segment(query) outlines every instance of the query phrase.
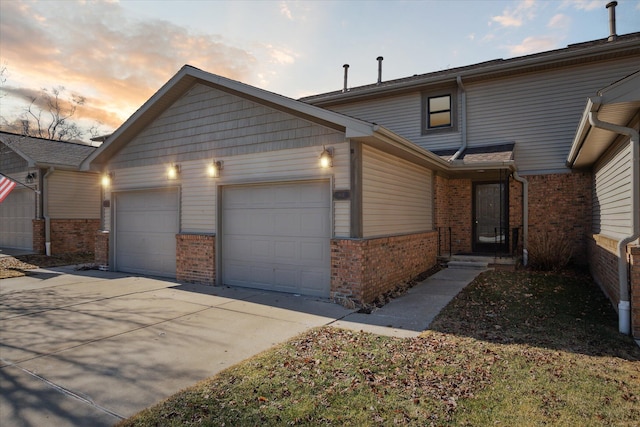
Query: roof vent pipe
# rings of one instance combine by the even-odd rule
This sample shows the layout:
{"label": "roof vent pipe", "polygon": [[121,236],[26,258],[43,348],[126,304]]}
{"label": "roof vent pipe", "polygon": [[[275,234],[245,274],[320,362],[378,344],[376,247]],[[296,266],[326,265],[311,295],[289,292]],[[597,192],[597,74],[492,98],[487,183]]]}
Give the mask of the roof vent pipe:
{"label": "roof vent pipe", "polygon": [[377,57],[378,65],[378,78],[377,83],[378,85],[381,84],[382,80],[382,62],[384,58],[382,56],[378,56],[380,57]]}
{"label": "roof vent pipe", "polygon": [[345,64],[343,65],[344,71],[344,81],[343,92],[347,92],[348,90],[348,84],[347,86],[348,78],[348,72],[349,64]]}
{"label": "roof vent pipe", "polygon": [[606,6],[607,9],[609,9],[609,22],[610,34],[608,38],[608,41],[612,41],[616,39],[617,38],[616,29],[616,23],[615,8],[618,4],[617,1],[610,1]]}

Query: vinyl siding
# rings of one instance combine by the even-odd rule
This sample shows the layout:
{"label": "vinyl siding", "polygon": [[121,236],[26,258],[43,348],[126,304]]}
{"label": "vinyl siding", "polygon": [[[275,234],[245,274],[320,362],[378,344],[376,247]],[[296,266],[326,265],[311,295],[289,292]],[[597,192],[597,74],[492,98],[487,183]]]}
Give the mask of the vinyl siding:
{"label": "vinyl siding", "polygon": [[[596,95],[598,90],[638,70],[638,58],[636,57],[526,74],[512,77],[464,83],[466,89],[467,107],[467,142],[469,147],[473,147],[516,142],[514,157],[521,174],[569,172],[565,164],[587,97]],[[457,114],[458,131],[421,135],[421,93],[417,91],[413,93],[330,107],[332,110],[382,125],[428,150],[457,149],[461,144],[461,99],[458,93]]]}
{"label": "vinyl siding", "polygon": [[51,218],[58,219],[100,219],[100,196],[101,192],[99,175],[94,173],[87,173],[68,171],[54,171],[48,178],[48,213]]}
{"label": "vinyl siding", "polygon": [[3,174],[8,174],[15,173],[27,170],[28,166],[28,162],[24,158],[17,154],[4,143],[0,142],[0,172]]}
{"label": "vinyl siding", "polygon": [[362,151],[363,189],[363,231],[364,237],[391,235],[427,231],[432,229],[433,211],[432,196],[432,171],[386,154],[378,150],[365,146]]}
{"label": "vinyl siding", "polygon": [[295,117],[289,114],[225,92],[202,85],[197,84],[178,100],[122,149],[110,162],[113,168],[149,165],[167,162],[181,162],[200,159],[204,157],[224,157],[303,147],[329,145],[344,141],[344,133]]}
{"label": "vinyl siding", "polygon": [[[342,189],[349,189],[349,144],[345,142],[331,146],[335,149],[333,167],[328,170],[321,170],[318,164],[321,147],[311,147],[215,158],[223,162],[223,169],[219,178],[211,178],[206,175],[207,166],[214,158],[180,162],[181,171],[179,179],[171,181],[166,178],[166,165],[156,165],[122,169],[113,169],[114,175],[112,190],[117,191],[179,185],[181,189],[181,232],[190,233],[216,233],[217,186],[242,183],[281,182],[301,180],[333,178],[333,188]],[[340,236],[348,236],[349,228],[349,202],[335,202],[335,210],[340,213],[334,220],[334,234]]]}
{"label": "vinyl siding", "polygon": [[628,139],[619,143],[599,161],[594,170],[593,209],[593,233],[602,234],[615,239],[623,238],[631,234],[632,230],[631,215],[631,151]]}

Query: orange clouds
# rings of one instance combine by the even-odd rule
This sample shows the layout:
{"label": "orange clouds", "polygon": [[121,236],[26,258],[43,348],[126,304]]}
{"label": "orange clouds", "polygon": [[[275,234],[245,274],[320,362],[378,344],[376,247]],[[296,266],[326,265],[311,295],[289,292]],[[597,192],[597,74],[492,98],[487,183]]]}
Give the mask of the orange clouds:
{"label": "orange clouds", "polygon": [[[8,78],[4,88],[6,95],[0,102],[19,101],[24,94],[56,86],[65,86],[70,93],[78,94],[86,98],[86,103],[75,113],[78,119],[101,122],[112,130],[116,128],[186,63],[237,80],[248,80],[257,60],[252,53],[233,46],[220,35],[194,34],[187,29],[165,21],[155,20],[142,22],[128,18],[118,4],[99,2],[75,3],[65,2],[29,4],[13,1],[4,2],[0,3],[0,58],[8,69]],[[4,117],[9,122],[14,118]]]}

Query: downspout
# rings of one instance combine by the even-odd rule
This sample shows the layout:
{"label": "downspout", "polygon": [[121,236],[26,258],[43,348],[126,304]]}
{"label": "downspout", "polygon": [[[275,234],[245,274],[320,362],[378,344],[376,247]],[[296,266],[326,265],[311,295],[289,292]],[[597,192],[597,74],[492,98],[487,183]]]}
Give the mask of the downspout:
{"label": "downspout", "polygon": [[467,137],[466,114],[467,110],[466,101],[466,90],[463,84],[461,77],[457,75],[456,80],[461,93],[461,124],[462,142],[461,146],[458,150],[449,160],[449,163],[457,159],[463,153],[467,146]]}
{"label": "downspout", "polygon": [[528,263],[528,197],[528,181],[524,178],[518,175],[518,171],[513,171],[513,178],[517,181],[523,184],[523,191],[522,195],[523,199],[522,205],[523,213],[522,222],[523,220],[523,264],[525,267]]}
{"label": "downspout", "polygon": [[50,226],[50,219],[48,211],[49,191],[48,179],[49,175],[54,172],[54,168],[50,167],[46,173],[43,178],[43,216],[45,220],[45,251],[47,256],[51,256],[51,249]]}
{"label": "downspout", "polygon": [[619,332],[629,335],[631,331],[631,316],[629,296],[627,263],[626,256],[626,246],[640,237],[640,206],[638,184],[640,181],[640,141],[639,132],[633,128],[621,126],[598,120],[597,115],[596,107],[588,114],[589,122],[593,127],[602,129],[627,136],[630,138],[631,149],[632,153],[631,205],[632,225],[632,233],[628,236],[620,240],[617,247],[618,255],[618,270],[620,301],[618,306],[619,322]]}

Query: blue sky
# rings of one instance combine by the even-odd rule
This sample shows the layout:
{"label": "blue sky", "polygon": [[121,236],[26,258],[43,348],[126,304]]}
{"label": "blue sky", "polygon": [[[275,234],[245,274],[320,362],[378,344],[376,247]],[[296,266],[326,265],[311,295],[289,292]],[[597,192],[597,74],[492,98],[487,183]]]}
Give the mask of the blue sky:
{"label": "blue sky", "polygon": [[[124,121],[185,63],[293,98],[340,89],[343,83],[343,64],[349,63],[349,87],[373,83],[377,80],[377,56],[383,56],[383,81],[501,58],[508,58],[565,47],[570,44],[604,38],[609,35],[607,1],[576,0],[468,1],[185,1],[180,2],[143,0],[101,1],[35,1],[1,0],[0,5],[0,64],[7,69],[0,99],[0,115],[7,121],[19,115],[24,98],[40,89],[63,85],[68,93],[82,95],[88,101],[76,114],[86,122],[99,121],[110,131]],[[640,0],[619,0],[617,8],[617,33],[624,34],[640,31]]]}

